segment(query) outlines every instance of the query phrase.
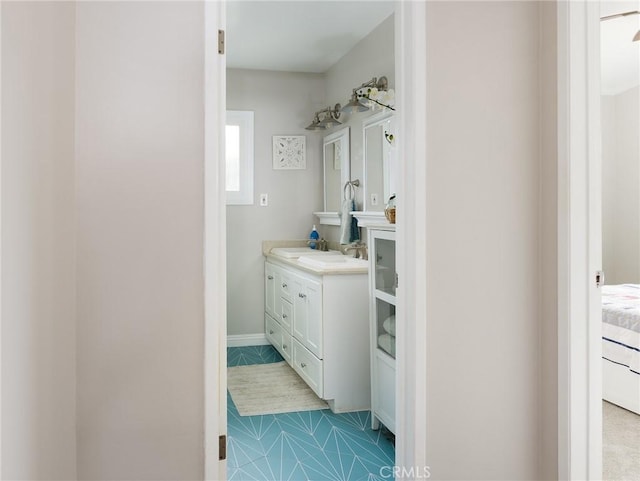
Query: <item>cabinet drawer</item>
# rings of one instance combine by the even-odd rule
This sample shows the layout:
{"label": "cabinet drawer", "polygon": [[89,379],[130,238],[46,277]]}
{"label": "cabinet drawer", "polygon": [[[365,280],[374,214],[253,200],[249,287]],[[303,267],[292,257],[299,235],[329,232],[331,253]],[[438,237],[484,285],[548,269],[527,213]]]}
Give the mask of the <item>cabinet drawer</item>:
{"label": "cabinet drawer", "polygon": [[271,316],[265,313],[265,333],[268,340],[277,348],[281,345],[282,341],[282,329],[277,321],[271,318]]}
{"label": "cabinet drawer", "polygon": [[280,316],[279,320],[285,332],[291,333],[291,328],[293,317],[293,311],[292,304],[287,301],[283,299],[279,304],[281,309]]}
{"label": "cabinet drawer", "polygon": [[321,398],[323,397],[323,367],[322,362],[294,338],[292,338],[293,346],[293,366],[295,370],[305,381],[317,395]]}
{"label": "cabinet drawer", "polygon": [[282,345],[281,343],[282,348],[280,352],[284,359],[290,364],[292,364],[292,353],[293,349],[292,342],[292,336],[284,331],[282,333]]}
{"label": "cabinet drawer", "polygon": [[293,275],[286,271],[282,270],[277,273],[276,278],[277,283],[276,286],[276,295],[292,303],[293,279]]}
{"label": "cabinet drawer", "polygon": [[288,362],[291,358],[291,335],[284,331],[281,325],[276,320],[272,319],[269,315],[265,315],[265,332],[266,336],[269,341]]}

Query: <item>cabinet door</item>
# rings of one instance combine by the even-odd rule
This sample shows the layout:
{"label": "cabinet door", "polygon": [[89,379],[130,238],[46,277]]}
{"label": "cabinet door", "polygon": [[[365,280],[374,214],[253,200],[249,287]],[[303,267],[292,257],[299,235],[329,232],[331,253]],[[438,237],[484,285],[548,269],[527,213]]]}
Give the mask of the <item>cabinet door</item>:
{"label": "cabinet door", "polygon": [[374,377],[373,382],[374,388],[373,393],[372,406],[374,414],[391,432],[395,433],[395,421],[396,417],[395,410],[395,396],[396,392],[395,381],[395,361],[381,351],[377,350],[374,357]]}
{"label": "cabinet door", "polygon": [[322,359],[322,288],[321,283],[307,279],[295,277],[293,281],[294,289],[292,293],[294,301],[294,310],[293,333],[296,338],[308,349],[320,359]]}
{"label": "cabinet door", "polygon": [[322,287],[320,283],[310,281],[306,281],[306,290],[307,320],[307,330],[306,345],[308,349],[316,355],[319,359],[323,359],[322,346],[322,330],[323,324],[322,301]]}
{"label": "cabinet door", "polygon": [[265,262],[265,312],[275,319],[277,317],[276,312],[275,306],[276,294],[276,273],[277,269],[271,264]]}
{"label": "cabinet door", "polygon": [[292,327],[293,336],[305,346],[308,328],[308,312],[306,298],[305,280],[297,277],[292,280],[293,284],[293,305],[294,313]]}

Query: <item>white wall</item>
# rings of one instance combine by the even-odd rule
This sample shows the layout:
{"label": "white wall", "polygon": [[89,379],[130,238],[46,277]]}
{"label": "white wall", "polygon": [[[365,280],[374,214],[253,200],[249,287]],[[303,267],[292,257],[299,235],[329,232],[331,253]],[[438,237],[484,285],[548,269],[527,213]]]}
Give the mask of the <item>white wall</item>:
{"label": "white wall", "polygon": [[[389,88],[395,88],[394,18],[392,14],[362,40],[340,60],[326,72],[326,94],[328,103],[334,105],[339,102],[343,106],[349,102],[353,88],[376,77],[386,76],[389,83]],[[343,114],[339,120],[344,122],[344,126],[350,126],[351,158],[351,179],[358,179],[363,183],[365,179],[363,168],[363,160],[364,152],[362,123],[364,119],[381,111],[376,110],[353,114]],[[359,210],[363,209],[363,186],[356,190],[356,202]],[[327,236],[333,240],[339,240],[339,228],[327,227]],[[386,199],[380,199],[380,210],[383,210]],[[362,237],[367,238],[364,231]]]}
{"label": "white wall", "polygon": [[74,142],[74,6],[69,3],[2,2],[2,361],[2,479],[47,480],[71,480],[76,476],[75,389],[76,356],[75,349]]}
{"label": "white wall", "polygon": [[203,26],[203,4],[195,2],[80,2],[77,6],[76,62],[77,248],[78,316],[77,338],[78,448],[78,478],[83,479],[189,480],[203,478],[203,375],[204,318],[203,313]]}
{"label": "white wall", "polygon": [[540,277],[541,245],[540,228],[541,146],[540,113],[539,14],[537,2],[430,2],[427,6],[427,164],[426,206],[427,236],[423,243],[428,251],[427,281],[426,400],[428,442],[427,453],[433,480],[539,480],[541,431],[540,380]]}
{"label": "white wall", "polygon": [[[314,223],[322,234],[322,229],[312,212],[323,210],[322,150],[321,143],[324,132],[308,131],[304,129],[312,120],[313,112],[325,107],[323,75],[232,69],[227,70],[227,109],[232,110],[254,110],[254,150],[255,154],[254,175],[254,206],[227,206],[227,271],[228,335],[264,334],[264,259],[261,245],[263,240],[307,239]],[[306,170],[273,170],[272,165],[272,135],[305,135],[307,149]],[[270,205],[261,208],[258,201],[260,193],[268,193]]]}
{"label": "white wall", "polygon": [[[255,110],[255,204],[251,206],[228,206],[227,211],[227,229],[228,335],[252,335],[264,333],[264,260],[261,249],[261,240],[307,239],[313,223],[317,225],[320,234],[329,240],[339,241],[339,228],[320,224],[312,212],[323,210],[322,137],[338,129],[349,125],[351,138],[351,177],[364,181],[363,158],[362,120],[377,111],[350,115],[342,114],[340,120],[346,124],[327,131],[308,131],[304,129],[312,120],[313,112],[338,103],[344,105],[348,102],[352,88],[374,77],[387,76],[390,86],[394,87],[395,75],[394,50],[394,26],[393,15],[383,22],[324,74],[310,74],[233,69],[227,71],[227,108],[231,110]],[[307,169],[299,171],[277,171],[272,169],[272,136],[279,134],[307,135]],[[269,207],[260,207],[257,201],[261,193],[269,193]],[[361,206],[362,187],[356,195]]]}
{"label": "white wall", "polygon": [[558,284],[557,278],[558,198],[557,190],[558,154],[557,90],[557,6],[555,2],[539,2],[539,37],[538,41],[539,61],[538,77],[539,87],[540,164],[539,193],[540,216],[538,220],[540,229],[539,238],[540,243],[539,258],[540,319],[539,330],[539,409],[538,413],[539,437],[539,467],[537,480],[557,480],[558,470]]}
{"label": "white wall", "polygon": [[607,284],[640,283],[640,188],[640,140],[638,136],[640,129],[640,87],[636,87],[618,94],[602,96],[603,196],[603,266]]}
{"label": "white wall", "polygon": [[615,271],[616,257],[616,245],[615,241],[616,233],[616,191],[617,187],[616,136],[615,96],[607,95],[601,95],[602,157],[602,262],[606,277],[605,283],[613,283],[616,277]]}

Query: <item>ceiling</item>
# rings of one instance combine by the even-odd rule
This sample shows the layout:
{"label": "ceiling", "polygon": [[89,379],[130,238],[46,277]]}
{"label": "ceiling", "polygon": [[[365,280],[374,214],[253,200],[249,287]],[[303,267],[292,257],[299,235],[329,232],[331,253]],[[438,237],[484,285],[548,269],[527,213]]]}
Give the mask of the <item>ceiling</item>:
{"label": "ceiling", "polygon": [[[640,28],[640,15],[631,16],[613,19],[601,22],[601,71],[602,93],[608,95],[615,95],[640,84],[640,42],[632,42],[632,38]],[[601,17],[634,10],[640,10],[640,0],[628,0],[626,1],[601,1]]]}
{"label": "ceiling", "polygon": [[[394,11],[393,1],[379,0],[368,1],[320,0],[305,1],[231,0],[227,2],[227,67],[240,68],[319,73],[325,72]],[[601,22],[601,69],[602,93],[610,95],[617,94],[640,84],[640,42],[630,41],[640,28],[640,14]],[[640,0],[601,0],[601,16],[640,9]]]}
{"label": "ceiling", "polygon": [[227,67],[238,68],[317,73],[324,73],[394,11],[393,1],[342,1],[338,0],[308,1],[254,1],[232,0],[227,3]]}

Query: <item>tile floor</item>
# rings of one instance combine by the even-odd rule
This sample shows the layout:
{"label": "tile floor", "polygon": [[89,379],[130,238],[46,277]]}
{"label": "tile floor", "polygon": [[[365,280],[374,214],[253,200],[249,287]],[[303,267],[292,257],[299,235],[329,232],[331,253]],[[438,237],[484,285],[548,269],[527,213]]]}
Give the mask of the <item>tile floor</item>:
{"label": "tile floor", "polygon": [[[372,431],[370,427],[370,413],[366,411],[336,415],[329,410],[323,410],[243,417],[239,415],[228,393],[228,428],[227,471],[228,480],[300,481],[305,480],[360,481],[389,480],[395,454],[393,443],[380,431]],[[255,364],[282,361],[280,355],[270,346],[253,346],[240,348],[227,348],[228,366]]]}

